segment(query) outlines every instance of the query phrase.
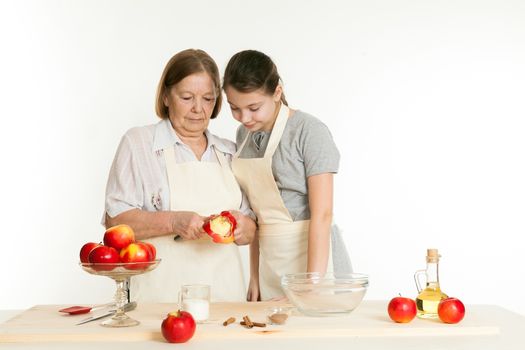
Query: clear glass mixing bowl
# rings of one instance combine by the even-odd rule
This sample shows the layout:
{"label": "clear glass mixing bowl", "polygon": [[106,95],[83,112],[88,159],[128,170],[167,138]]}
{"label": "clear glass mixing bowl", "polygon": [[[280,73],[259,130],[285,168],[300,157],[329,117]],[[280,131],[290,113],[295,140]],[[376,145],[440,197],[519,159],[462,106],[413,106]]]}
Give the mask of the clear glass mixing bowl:
{"label": "clear glass mixing bowl", "polygon": [[323,275],[319,273],[295,273],[284,275],[281,280],[281,285],[287,297],[297,308],[301,313],[311,316],[332,316],[349,314],[360,304],[366,292],[369,283],[367,275],[358,273],[340,274],[336,275],[329,273]]}

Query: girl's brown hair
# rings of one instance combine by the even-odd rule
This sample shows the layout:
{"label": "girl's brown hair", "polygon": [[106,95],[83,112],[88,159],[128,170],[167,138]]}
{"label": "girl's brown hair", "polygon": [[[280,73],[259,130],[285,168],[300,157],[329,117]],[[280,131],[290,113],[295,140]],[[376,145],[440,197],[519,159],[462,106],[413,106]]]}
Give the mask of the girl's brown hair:
{"label": "girl's brown hair", "polygon": [[216,118],[221,108],[222,102],[222,94],[220,88],[220,77],[218,68],[215,62],[205,51],[196,49],[187,49],[176,54],[169,60],[163,72],[157,88],[155,109],[156,113],[161,119],[165,119],[169,117],[168,107],[164,103],[164,98],[169,89],[188,76],[198,73],[205,72],[209,75],[213,82],[216,95],[216,102],[210,118]]}
{"label": "girl's brown hair", "polygon": [[[223,89],[229,86],[240,92],[247,93],[261,89],[269,95],[273,95],[281,80],[276,66],[269,56],[261,52],[254,50],[246,50],[237,53],[230,59],[225,70],[223,84]],[[281,95],[281,103],[288,105],[283,91]]]}

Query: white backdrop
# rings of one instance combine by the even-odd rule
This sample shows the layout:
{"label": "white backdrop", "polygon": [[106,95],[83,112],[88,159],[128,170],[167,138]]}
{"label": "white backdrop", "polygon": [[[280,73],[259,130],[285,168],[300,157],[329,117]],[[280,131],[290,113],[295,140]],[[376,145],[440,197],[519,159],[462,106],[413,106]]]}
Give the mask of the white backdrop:
{"label": "white backdrop", "polygon": [[[107,301],[114,295],[113,281],[85,273],[78,267],[78,250],[84,242],[101,239],[104,230],[100,224],[107,176],[120,137],[130,127],[158,122],[154,112],[154,92],[164,65],[173,54],[188,47],[203,48],[215,58],[222,72],[229,57],[241,49],[254,48],[268,53],[278,64],[290,105],[316,115],[329,126],[342,155],[340,172],[336,177],[335,220],[343,230],[356,270],[369,274],[371,283],[366,299],[389,299],[399,293],[416,297],[412,274],[425,266],[426,248],[437,247],[442,255],[440,274],[443,290],[467,303],[495,303],[525,315],[524,283],[525,143],[525,4],[522,0],[388,1],[271,1],[169,1],[0,1],[0,105],[1,199],[0,309],[24,308],[41,303],[84,304]],[[236,124],[225,107],[210,129],[224,137],[233,138]]]}

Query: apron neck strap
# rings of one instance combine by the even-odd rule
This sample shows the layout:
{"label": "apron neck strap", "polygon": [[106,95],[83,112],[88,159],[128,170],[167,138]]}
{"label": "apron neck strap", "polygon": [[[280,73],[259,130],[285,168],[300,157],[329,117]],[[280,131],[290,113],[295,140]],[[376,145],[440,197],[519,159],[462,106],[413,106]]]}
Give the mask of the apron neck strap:
{"label": "apron neck strap", "polygon": [[264,158],[272,157],[280,142],[283,133],[287,123],[289,114],[289,108],[285,105],[281,103],[279,112],[273,127],[267,147],[265,153]]}
{"label": "apron neck strap", "polygon": [[[272,157],[279,143],[285,128],[288,119],[289,113],[289,108],[285,105],[281,103],[280,108],[276,120],[272,129],[269,142],[265,151],[264,158]],[[253,133],[252,132],[248,132],[242,143],[238,148],[234,156],[238,158],[240,154],[246,143],[250,138]]]}
{"label": "apron neck strap", "polygon": [[224,155],[221,151],[217,150],[218,149],[214,146],[212,146],[215,154],[219,162],[220,166],[224,168],[225,166],[229,167],[229,164]]}
{"label": "apron neck strap", "polygon": [[248,132],[242,143],[238,148],[235,154],[234,153],[234,157],[238,158],[247,141],[252,133],[250,132]]}

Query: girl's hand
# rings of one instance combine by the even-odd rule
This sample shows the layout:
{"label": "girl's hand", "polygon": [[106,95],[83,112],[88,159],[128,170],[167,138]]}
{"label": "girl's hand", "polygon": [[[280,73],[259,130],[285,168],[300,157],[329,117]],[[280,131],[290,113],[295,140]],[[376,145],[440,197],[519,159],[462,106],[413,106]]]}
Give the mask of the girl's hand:
{"label": "girl's hand", "polygon": [[254,221],[249,217],[245,215],[238,211],[231,210],[230,212],[236,220],[237,224],[236,228],[234,232],[235,243],[238,245],[243,245],[250,244],[253,240],[255,235],[256,225]]}
{"label": "girl's hand", "polygon": [[194,212],[184,211],[173,212],[172,224],[172,232],[176,234],[186,240],[193,240],[200,239],[205,233],[202,227],[204,223],[205,218],[201,216]]}
{"label": "girl's hand", "polygon": [[247,301],[252,302],[254,302],[261,301],[259,285],[259,282],[257,278],[250,278],[250,280],[247,293]]}

